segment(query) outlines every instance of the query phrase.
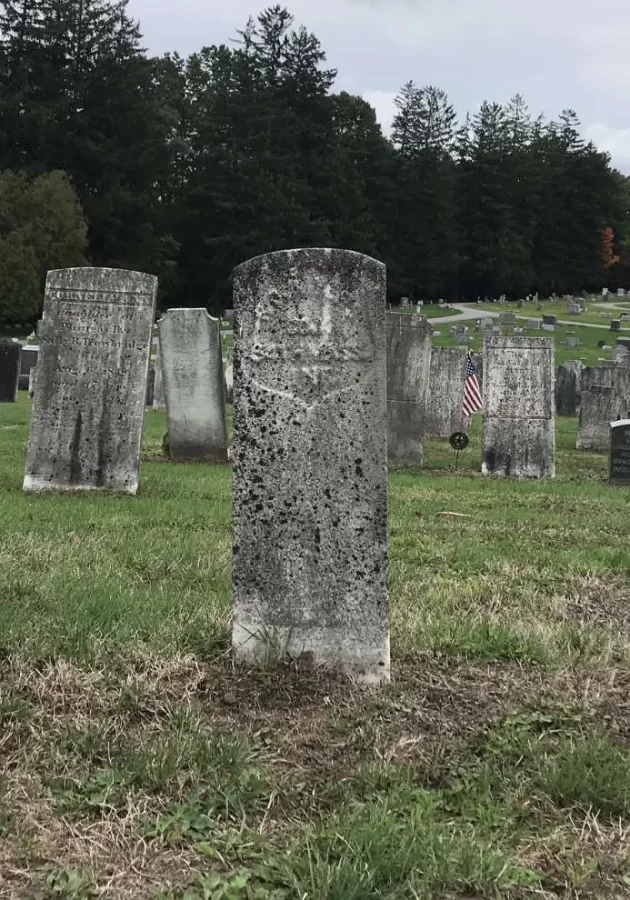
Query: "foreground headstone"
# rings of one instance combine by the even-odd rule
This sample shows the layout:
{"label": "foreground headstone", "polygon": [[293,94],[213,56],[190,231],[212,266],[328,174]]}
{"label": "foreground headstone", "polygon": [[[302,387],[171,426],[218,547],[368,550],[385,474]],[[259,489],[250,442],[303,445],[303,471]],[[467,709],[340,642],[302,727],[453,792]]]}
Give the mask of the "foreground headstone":
{"label": "foreground headstone", "polygon": [[424,316],[405,316],[389,313],[387,317],[387,372],[388,410],[388,459],[390,464],[421,466],[423,459],[423,438],[426,398],[429,382],[433,328]]}
{"label": "foreground headstone", "polygon": [[578,450],[591,450],[607,452],[610,446],[610,422],[626,417],[630,411],[627,402],[614,387],[598,384],[593,384],[581,394],[579,423],[577,441],[576,446]]}
{"label": "foreground headstone", "polygon": [[454,432],[466,430],[462,415],[462,406],[465,387],[467,352],[459,348],[445,348],[433,347],[431,353],[429,384],[426,400],[426,406],[424,436],[439,439],[448,439]]}
{"label": "foreground headstone", "polygon": [[630,484],[630,418],[610,423],[610,463],[609,470],[611,483]]}
{"label": "foreground headstone", "polygon": [[24,485],[26,491],[96,490],[137,493],[151,333],[157,290],[157,279],[150,275],[122,270],[90,268],[78,268],[48,272],[43,318],[39,329],[40,349]]}
{"label": "foreground headstone", "polygon": [[311,666],[338,668],[367,683],[388,679],[390,666],[387,584],[387,506],[385,266],[367,256],[342,250],[311,249],[279,252],[253,259],[234,270],[234,295],[236,314],[234,365],[234,605],[233,643],[237,659],[248,661],[288,656]]}
{"label": "foreground headstone", "polygon": [[555,477],[554,345],[552,341],[542,338],[491,338],[484,340],[484,449],[482,472],[486,475],[499,475],[526,478]]}
{"label": "foreground headstone", "polygon": [[10,340],[0,340],[0,403],[4,403],[15,402],[17,398],[18,384],[20,369],[22,346],[19,342]]}
{"label": "foreground headstone", "polygon": [[169,457],[176,461],[194,460],[227,462],[227,428],[219,320],[210,317],[205,309],[178,308],[169,309],[159,322],[160,351],[166,401]]}

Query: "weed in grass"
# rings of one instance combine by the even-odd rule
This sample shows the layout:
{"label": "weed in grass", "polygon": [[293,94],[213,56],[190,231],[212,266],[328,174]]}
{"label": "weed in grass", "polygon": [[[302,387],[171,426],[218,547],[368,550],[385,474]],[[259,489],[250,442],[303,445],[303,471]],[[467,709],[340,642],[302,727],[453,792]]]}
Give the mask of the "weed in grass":
{"label": "weed in grass", "polygon": [[47,876],[43,885],[34,892],[33,900],[91,900],[98,895],[91,875],[84,871],[72,868],[62,867],[52,872]]}
{"label": "weed in grass", "polygon": [[617,817],[627,818],[630,814],[630,754],[613,745],[609,739],[595,735],[567,738],[554,756],[541,765],[537,781],[538,787],[546,792],[558,806],[578,806],[590,811],[596,816]]}

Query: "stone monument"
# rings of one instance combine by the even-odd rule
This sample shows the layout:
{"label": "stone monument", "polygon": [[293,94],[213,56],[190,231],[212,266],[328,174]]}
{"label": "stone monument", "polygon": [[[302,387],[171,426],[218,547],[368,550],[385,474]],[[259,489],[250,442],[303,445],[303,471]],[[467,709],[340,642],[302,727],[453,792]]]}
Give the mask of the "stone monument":
{"label": "stone monument", "polygon": [[482,471],[484,475],[499,475],[526,478],[555,477],[554,343],[550,340],[541,338],[486,337],[484,344],[484,445]]}
{"label": "stone monument", "polygon": [[573,417],[578,414],[580,403],[582,372],[584,367],[580,360],[568,360],[557,368],[555,389],[556,405],[556,415]]}
{"label": "stone monument", "polygon": [[610,461],[609,470],[611,483],[625,484],[630,485],[630,419],[623,419],[610,423]]}
{"label": "stone monument", "polygon": [[117,269],[75,268],[48,272],[43,317],[39,328],[40,348],[24,484],[24,489],[31,492],[102,490],[135,494],[138,488],[140,459],[151,335],[157,289],[157,278],[149,275]]}
{"label": "stone monument", "polygon": [[413,317],[391,313],[387,315],[387,372],[388,410],[388,458],[390,465],[422,466],[423,457],[423,435],[426,398],[429,380],[433,328],[424,316],[417,315]]}
{"label": "stone monument", "polygon": [[373,259],[354,252],[334,249],[304,249],[267,254],[242,264],[234,272],[235,339],[234,358],[234,606],[233,643],[236,659],[249,661],[288,656],[309,667],[337,668],[366,683],[389,679],[389,626],[387,584],[387,435],[385,266]]}
{"label": "stone monument", "polygon": [[462,419],[462,406],[465,386],[467,354],[465,349],[433,347],[431,353],[429,385],[426,397],[424,438],[447,439],[455,432],[468,430],[466,424]]}
{"label": "stone monument", "polygon": [[0,403],[10,403],[15,402],[17,398],[18,384],[20,374],[20,370],[22,346],[18,341],[8,340],[0,340]]}
{"label": "stone monument", "polygon": [[158,323],[159,330],[161,363],[166,402],[169,457],[175,461],[197,460],[204,461],[228,462],[227,429],[219,320],[209,316],[205,308],[177,308],[168,310]]}

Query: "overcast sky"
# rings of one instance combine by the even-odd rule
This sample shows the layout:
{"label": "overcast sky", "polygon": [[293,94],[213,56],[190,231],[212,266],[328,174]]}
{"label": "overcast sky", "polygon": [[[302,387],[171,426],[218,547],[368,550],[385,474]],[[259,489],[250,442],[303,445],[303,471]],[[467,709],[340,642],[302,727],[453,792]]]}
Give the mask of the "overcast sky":
{"label": "overcast sky", "polygon": [[[375,107],[383,127],[390,125],[394,96],[405,81],[413,80],[419,85],[434,84],[446,90],[461,116],[474,111],[484,99],[505,102],[517,92],[523,94],[533,113],[554,117],[562,108],[575,108],[583,123],[583,133],[601,148],[610,152],[616,165],[630,173],[630,0],[487,0],[288,0],[283,4],[293,13],[297,22],[317,34],[327,55],[328,66],[338,69],[338,88],[362,95]],[[207,45],[227,43],[251,16],[273,3],[253,0],[130,0],[129,13],[140,21],[147,50],[157,54],[174,49],[184,56]]]}

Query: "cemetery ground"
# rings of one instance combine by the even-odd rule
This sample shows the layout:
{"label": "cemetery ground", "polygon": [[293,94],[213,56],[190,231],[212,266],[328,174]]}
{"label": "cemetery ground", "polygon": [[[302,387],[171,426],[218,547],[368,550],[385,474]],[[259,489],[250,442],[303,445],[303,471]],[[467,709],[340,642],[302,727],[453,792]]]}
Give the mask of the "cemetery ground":
{"label": "cemetery ground", "polygon": [[575,421],[558,421],[558,479],[530,484],[479,476],[479,431],[456,469],[448,444],[427,442],[424,469],[390,476],[392,684],[374,691],[276,659],[255,672],[233,667],[229,659],[231,482],[229,467],[173,464],[160,460],[164,417],[149,411],[140,492],[137,498],[102,496],[24,496],[21,488],[30,404],[22,393],[17,404],[0,408],[0,896],[10,898],[127,898],[368,900],[372,898],[614,898],[630,896],[630,554],[628,535],[630,490],[607,485],[605,456],[575,451]]}

